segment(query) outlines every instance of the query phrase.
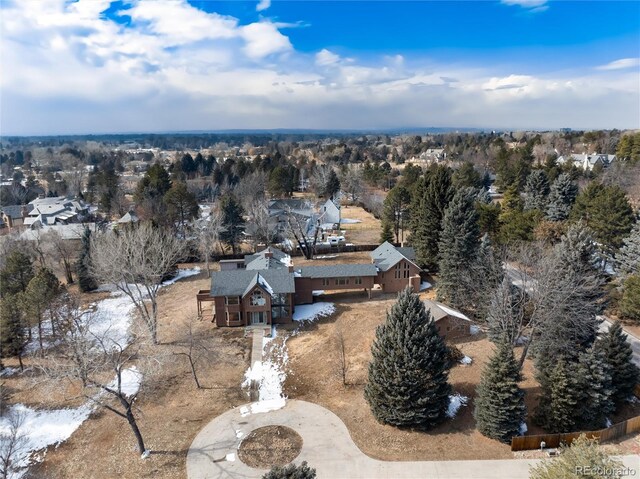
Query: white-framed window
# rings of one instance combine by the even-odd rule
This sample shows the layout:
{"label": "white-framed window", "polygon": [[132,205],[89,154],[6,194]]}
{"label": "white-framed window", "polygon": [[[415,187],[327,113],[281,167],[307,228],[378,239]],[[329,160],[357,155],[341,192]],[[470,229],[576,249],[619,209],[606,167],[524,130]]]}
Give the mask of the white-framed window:
{"label": "white-framed window", "polygon": [[357,285],[361,285],[362,283],[362,278],[360,277],[356,277],[354,280],[354,284]]}
{"label": "white-framed window", "polygon": [[237,296],[226,296],[225,299],[225,304],[230,305],[235,305],[239,304],[239,297]]}
{"label": "white-framed window", "polygon": [[266,302],[265,298],[261,289],[255,289],[251,296],[250,301],[251,306],[263,306],[267,303]]}
{"label": "white-framed window", "polygon": [[325,286],[329,286],[330,283],[329,278],[323,278],[322,281],[322,285]]}

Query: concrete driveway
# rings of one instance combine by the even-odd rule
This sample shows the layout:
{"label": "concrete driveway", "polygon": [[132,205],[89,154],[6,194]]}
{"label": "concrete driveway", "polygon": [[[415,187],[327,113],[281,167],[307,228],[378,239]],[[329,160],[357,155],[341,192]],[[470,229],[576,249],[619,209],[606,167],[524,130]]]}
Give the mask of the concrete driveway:
{"label": "concrete driveway", "polygon": [[[372,459],[360,451],[352,440],[345,425],[334,413],[318,405],[303,401],[289,400],[284,408],[266,413],[242,416],[239,407],[225,413],[211,421],[197,436],[190,447],[187,458],[187,473],[189,479],[259,478],[267,471],[248,467],[237,458],[237,449],[242,439],[253,430],[268,425],[283,425],[295,430],[303,437],[303,449],[294,462],[299,463],[304,460],[316,470],[318,479],[406,479],[447,478],[470,479],[524,479],[529,477],[529,470],[538,460],[436,461],[389,462]],[[638,456],[625,456],[623,460],[627,466],[635,468],[636,477],[640,477],[640,466]]]}

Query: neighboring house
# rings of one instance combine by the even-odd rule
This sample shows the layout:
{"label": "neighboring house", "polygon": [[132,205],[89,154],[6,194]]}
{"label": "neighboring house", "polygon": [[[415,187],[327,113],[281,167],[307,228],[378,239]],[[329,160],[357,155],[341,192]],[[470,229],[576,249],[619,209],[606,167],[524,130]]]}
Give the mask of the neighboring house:
{"label": "neighboring house", "polygon": [[[291,215],[305,228],[305,234],[310,234],[316,222],[316,213],[311,203],[305,199],[293,198],[287,199],[279,199],[269,201],[268,210],[269,216],[272,220],[274,224],[276,233],[282,237],[286,236],[285,233],[288,229],[288,223]],[[252,230],[251,223],[249,220],[249,234]]]}
{"label": "neighboring house", "polygon": [[421,269],[415,262],[416,257],[414,249],[410,247],[396,247],[389,242],[385,242],[376,249],[370,253],[373,263],[378,269],[379,273],[376,281],[381,287],[384,292],[399,292],[407,286],[412,286],[415,291],[419,291]]}
{"label": "neighboring house", "polygon": [[117,224],[129,224],[133,223],[134,224],[139,222],[139,218],[137,216],[133,211],[129,211],[124,215],[117,221]]}
{"label": "neighboring house", "polygon": [[594,153],[592,154],[571,154],[567,156],[560,156],[556,161],[557,165],[572,164],[577,168],[587,171],[591,171],[595,167],[599,165],[605,168],[611,165],[617,159],[616,155],[611,155]]}
{"label": "neighboring house", "polygon": [[423,302],[427,311],[429,311],[434,321],[440,335],[446,339],[454,339],[467,336],[471,334],[470,328],[472,324],[470,319],[462,313],[436,301],[428,300],[424,300]]}
{"label": "neighboring house", "polygon": [[57,224],[49,226],[46,225],[38,228],[27,229],[21,233],[20,238],[29,241],[34,241],[38,240],[47,233],[52,232],[56,232],[65,240],[80,240],[87,226],[92,231],[96,231],[96,223],[74,223],[72,224]]}
{"label": "neighboring house", "polygon": [[31,205],[12,205],[8,206],[1,207],[1,214],[0,218],[4,224],[9,230],[18,229],[22,229],[25,220],[33,206]]}
{"label": "neighboring house", "polygon": [[409,163],[425,163],[429,164],[434,163],[439,163],[446,159],[446,154],[443,148],[430,148],[425,151],[421,153],[418,157],[413,157],[406,161]]}
{"label": "neighboring house", "polygon": [[329,199],[320,206],[319,219],[322,224],[331,224],[340,223],[341,219],[341,206],[331,199]]}
{"label": "neighboring house", "polygon": [[85,220],[89,213],[89,208],[82,200],[74,199],[70,199],[62,196],[60,197],[47,197],[35,199],[29,203],[31,209],[24,221],[25,225],[31,228],[35,228],[60,224],[79,223]]}
{"label": "neighboring house", "polygon": [[414,264],[415,254],[412,248],[397,248],[386,242],[372,253],[372,263],[294,267],[289,255],[273,247],[269,247],[257,253],[238,259],[220,261],[220,271],[212,273],[210,290],[198,291],[197,298],[199,316],[203,315],[203,302],[213,302],[213,319],[218,326],[237,326],[281,324],[291,322],[295,305],[313,303],[314,291],[337,291],[341,290],[364,291],[369,299],[374,285],[379,284],[384,292],[398,292],[410,285],[418,292],[420,283],[419,268]]}

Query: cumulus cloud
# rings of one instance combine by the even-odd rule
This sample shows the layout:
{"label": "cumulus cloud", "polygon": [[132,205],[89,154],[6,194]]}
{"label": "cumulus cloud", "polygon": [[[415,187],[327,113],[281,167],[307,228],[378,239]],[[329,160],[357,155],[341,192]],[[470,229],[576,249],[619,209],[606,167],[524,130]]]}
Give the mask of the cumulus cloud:
{"label": "cumulus cloud", "polygon": [[271,6],[271,0],[260,0],[256,7],[256,11],[263,11],[267,9]]}
{"label": "cumulus cloud", "polygon": [[320,66],[324,66],[333,65],[340,61],[340,56],[332,52],[327,49],[323,49],[317,53],[315,57],[315,63]]}
{"label": "cumulus cloud", "polygon": [[601,70],[616,70],[627,69],[636,67],[640,66],[640,58],[625,58],[623,59],[616,60],[607,64],[596,67],[596,69]]}
{"label": "cumulus cloud", "polygon": [[155,2],[151,0],[126,0],[118,15],[130,17],[130,22],[117,21],[102,14],[111,4],[106,0],[82,0],[72,3],[62,0],[50,0],[34,10],[29,2],[4,3],[0,17],[0,69],[0,120],[4,134],[33,134],[247,128],[393,128],[407,126],[438,126],[519,128],[541,127],[608,128],[638,128],[638,71],[608,68],[579,73],[496,72],[489,66],[479,69],[457,64],[440,64],[394,55],[363,59],[342,57],[326,47],[314,54],[297,51],[283,30],[289,26],[265,19],[244,25],[233,17],[203,11],[182,0]]}

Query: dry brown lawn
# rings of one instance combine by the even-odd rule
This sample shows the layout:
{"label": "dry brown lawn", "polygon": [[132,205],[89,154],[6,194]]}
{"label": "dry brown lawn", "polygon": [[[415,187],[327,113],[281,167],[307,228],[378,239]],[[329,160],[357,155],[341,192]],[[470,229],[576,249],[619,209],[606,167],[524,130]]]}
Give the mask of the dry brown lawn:
{"label": "dry brown lawn", "polygon": [[[310,325],[288,341],[291,370],[285,385],[289,397],[314,402],[330,409],[344,421],[358,447],[369,456],[383,460],[446,460],[505,459],[513,457],[509,446],[484,437],[475,429],[473,397],[483,368],[491,354],[493,347],[483,333],[457,342],[456,346],[474,360],[470,366],[457,365],[451,370],[450,381],[455,391],[470,398],[467,406],[463,406],[456,417],[428,432],[405,430],[378,423],[373,416],[363,394],[370,354],[370,348],[375,336],[375,328],[385,319],[385,313],[395,301],[395,295],[374,292],[374,298],[368,302],[361,293],[336,293],[323,296],[319,300],[336,302],[337,313]],[[526,360],[523,372],[524,379],[521,385],[526,393],[526,404],[530,412],[536,408],[539,386],[535,379],[532,361]],[[343,385],[338,350],[340,333],[344,339],[347,361],[347,386]],[[528,420],[529,435],[543,432]],[[622,451],[633,451],[626,446],[635,442],[620,443]],[[421,297],[432,297],[434,292],[421,293]]]}
{"label": "dry brown lawn", "polygon": [[[91,478],[185,478],[186,452],[197,433],[213,418],[232,408],[247,402],[247,395],[240,387],[250,356],[250,339],[243,337],[244,329],[216,329],[211,323],[203,321],[195,323],[195,331],[203,335],[212,352],[209,357],[198,364],[198,370],[203,389],[196,389],[186,357],[171,355],[180,348],[175,343],[183,338],[188,320],[196,313],[195,293],[199,289],[208,289],[209,281],[202,275],[185,279],[162,290],[159,301],[160,315],[159,337],[162,344],[157,346],[147,346],[145,350],[151,354],[164,357],[161,368],[154,372],[148,389],[142,391],[137,402],[139,425],[147,446],[152,452],[150,458],[141,461],[134,437],[126,421],[110,412],[100,409],[93,415],[64,443],[57,448],[50,448],[43,463],[32,468],[33,477],[64,479]],[[25,378],[15,379],[5,378],[4,384],[10,403],[20,402],[39,408],[53,408],[78,405],[77,389],[74,385],[57,388],[57,394],[50,395],[52,385],[41,382],[34,384]],[[87,295],[88,303],[94,300],[94,295]]]}
{"label": "dry brown lawn", "polygon": [[340,228],[346,231],[345,235],[347,243],[362,244],[378,244],[381,232],[381,222],[370,213],[361,208],[363,207],[343,205],[341,209],[341,217],[351,219],[360,220],[360,223],[341,223]]}

